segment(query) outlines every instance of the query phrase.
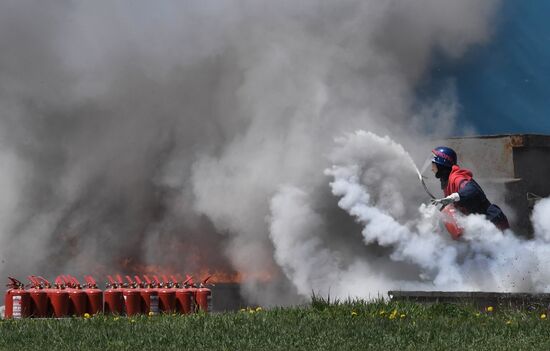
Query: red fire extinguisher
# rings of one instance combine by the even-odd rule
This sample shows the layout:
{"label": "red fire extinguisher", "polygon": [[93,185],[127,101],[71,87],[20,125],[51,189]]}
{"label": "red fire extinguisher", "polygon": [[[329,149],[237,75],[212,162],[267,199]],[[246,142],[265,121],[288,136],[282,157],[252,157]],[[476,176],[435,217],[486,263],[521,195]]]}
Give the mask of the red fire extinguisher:
{"label": "red fire extinguisher", "polygon": [[[192,277],[187,275],[187,279],[180,284],[176,284],[176,309],[178,313],[187,314],[193,313],[195,308],[194,297],[196,289],[192,285]],[[171,278],[175,281],[178,281],[173,277]]]}
{"label": "red fire extinguisher", "polygon": [[31,283],[31,287],[28,291],[30,295],[31,303],[31,317],[44,318],[48,316],[48,298],[47,293],[44,289],[44,286],[37,277],[31,275],[27,277]]}
{"label": "red fire extinguisher", "polygon": [[115,281],[112,276],[108,275],[108,279],[109,281],[106,285],[106,289],[104,292],[104,313],[109,314],[107,313],[114,314],[123,314],[124,308],[124,301],[123,297],[122,290],[118,288],[118,284]]}
{"label": "red fire extinguisher", "polygon": [[48,298],[48,307],[49,315],[52,315],[57,318],[65,317],[69,315],[69,295],[65,288],[63,282],[58,280],[52,288],[52,286],[49,281],[39,275],[37,278],[44,284],[45,288]]}
{"label": "red fire extinguisher", "polygon": [[77,280],[73,277],[69,275],[63,275],[59,277],[59,280],[64,282],[67,291],[69,295],[69,315],[78,316],[82,316],[86,313],[87,309],[86,301],[87,301],[86,293],[82,289],[82,287]]}
{"label": "red fire extinguisher", "polygon": [[136,286],[129,276],[125,277],[129,280],[129,285],[123,281],[121,275],[117,275],[117,279],[122,289],[124,301],[124,305],[126,310],[126,314],[129,316],[136,315],[141,313],[141,298],[140,293],[136,290]]}
{"label": "red fire extinguisher", "polygon": [[451,204],[444,207],[441,211],[443,214],[443,222],[447,230],[451,236],[454,240],[458,240],[462,236],[464,229],[458,224],[457,219],[459,215],[457,210],[454,205]]}
{"label": "red fire extinguisher", "polygon": [[29,317],[31,313],[31,303],[30,296],[29,292],[24,290],[24,284],[18,280],[12,277],[8,277],[9,281],[7,285],[8,289],[5,295],[5,319],[19,319]]}
{"label": "red fire extinguisher", "polygon": [[87,299],[87,310],[89,314],[94,315],[103,312],[103,293],[98,287],[96,282],[92,276],[88,275],[89,276],[84,276],[86,283],[86,288],[84,291],[86,295]]}
{"label": "red fire extinguisher", "polygon": [[134,278],[139,287],[138,290],[140,294],[141,298],[141,309],[144,314],[159,314],[159,301],[158,294],[157,290],[152,287],[150,284],[151,283],[143,282],[137,274]]}
{"label": "red fire extinguisher", "polygon": [[212,311],[212,294],[210,289],[206,287],[206,282],[212,277],[209,276],[200,283],[198,288],[195,293],[195,298],[198,309],[198,311],[202,311],[208,313]]}
{"label": "red fire extinguisher", "polygon": [[[169,286],[168,282],[165,283],[159,280],[156,274],[153,278],[157,287],[158,294],[159,298],[159,311],[166,313],[172,313],[175,309],[175,292],[173,288]],[[145,276],[146,280],[148,278]]]}
{"label": "red fire extinguisher", "polygon": [[169,279],[166,275],[162,275],[162,283],[164,284],[164,288],[169,291],[169,303],[170,311],[172,312],[176,312],[176,293],[177,289],[176,285],[176,281]]}

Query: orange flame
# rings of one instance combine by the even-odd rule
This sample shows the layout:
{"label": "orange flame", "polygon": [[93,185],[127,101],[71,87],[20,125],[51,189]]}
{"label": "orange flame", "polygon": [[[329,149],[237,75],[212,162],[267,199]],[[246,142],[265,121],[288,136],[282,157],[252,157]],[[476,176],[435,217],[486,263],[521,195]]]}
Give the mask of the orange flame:
{"label": "orange flame", "polygon": [[122,260],[122,268],[133,275],[143,275],[163,277],[163,276],[174,277],[180,282],[185,280],[188,275],[193,277],[194,282],[199,282],[209,277],[211,278],[207,281],[214,284],[219,283],[242,283],[246,281],[251,281],[268,282],[274,279],[273,273],[269,272],[243,273],[232,270],[225,270],[204,268],[194,272],[190,272],[172,267],[168,266],[154,265],[132,264],[131,260]]}

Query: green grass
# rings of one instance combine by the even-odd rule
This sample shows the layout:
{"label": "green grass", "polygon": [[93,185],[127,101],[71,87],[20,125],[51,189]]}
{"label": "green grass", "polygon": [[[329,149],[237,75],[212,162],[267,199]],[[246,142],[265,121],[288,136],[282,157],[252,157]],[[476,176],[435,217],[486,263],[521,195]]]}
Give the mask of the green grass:
{"label": "green grass", "polygon": [[183,349],[246,350],[282,350],[295,349],[324,350],[440,350],[444,349],[461,350],[505,350],[550,349],[550,321],[541,318],[542,311],[523,312],[511,310],[479,311],[470,306],[438,304],[429,306],[407,303],[361,302],[329,302],[315,297],[311,306],[257,311],[251,309],[234,313],[182,316],[142,316],[133,318],[98,316],[87,319],[75,318],[60,320],[25,320],[0,322],[0,349],[33,350],[41,349],[110,350],[179,350]]}

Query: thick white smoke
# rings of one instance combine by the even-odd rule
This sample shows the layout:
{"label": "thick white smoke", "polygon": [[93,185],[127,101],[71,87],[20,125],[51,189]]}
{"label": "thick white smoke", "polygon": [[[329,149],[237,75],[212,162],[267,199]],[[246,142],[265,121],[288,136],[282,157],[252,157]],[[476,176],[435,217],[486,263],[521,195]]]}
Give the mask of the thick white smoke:
{"label": "thick white smoke", "polygon": [[[259,303],[293,303],[312,291],[365,296],[399,285],[416,284],[419,273],[431,284],[460,284],[460,274],[443,274],[432,260],[414,261],[419,252],[442,248],[435,262],[441,264],[462,253],[443,238],[430,236],[434,219],[430,208],[424,208],[419,221],[418,205],[425,197],[408,164],[383,163],[395,149],[381,150],[357,140],[351,159],[334,149],[333,138],[361,129],[389,136],[402,143],[412,155],[425,155],[433,130],[441,138],[452,132],[456,105],[452,82],[433,101],[418,102],[415,91],[428,73],[434,53],[457,60],[470,48],[489,40],[492,19],[501,1],[384,0],[300,1],[139,1],[103,2],[17,0],[0,3],[0,150],[2,199],[0,203],[0,277],[8,275],[128,271],[144,265],[156,265],[192,273],[202,268],[240,271],[249,277],[244,293]],[[371,244],[365,245],[359,234],[364,226],[339,208],[323,171],[332,164],[341,165],[344,178],[360,172],[344,205],[353,207],[354,201],[370,204],[366,220]],[[363,153],[396,173],[387,174],[385,169],[346,162]],[[415,247],[395,247],[395,237],[404,238],[411,232],[417,238]],[[373,215],[383,219],[383,223],[370,220]],[[387,225],[395,229],[382,235]]]}
{"label": "thick white smoke", "polygon": [[[534,240],[522,240],[509,230],[501,232],[481,215],[459,216],[459,224],[465,228],[464,236],[460,242],[451,242],[450,237],[441,226],[442,217],[434,206],[419,205],[416,221],[404,221],[402,215],[376,199],[387,197],[403,202],[400,188],[384,185],[385,181],[393,183],[413,177],[414,166],[408,153],[400,146],[387,137],[383,138],[368,132],[360,131],[338,140],[338,146],[332,155],[334,166],[325,172],[333,178],[331,185],[333,194],[340,197],[339,205],[364,226],[361,234],[366,245],[374,243],[391,248],[390,257],[393,261],[404,262],[418,266],[421,272],[414,278],[408,281],[405,286],[421,289],[514,291],[550,291],[549,277],[550,249],[548,238],[549,222],[543,214],[548,214],[549,199],[544,199],[537,204],[533,212]],[[379,276],[367,275],[364,280],[370,280],[373,287],[379,286]],[[376,169],[379,176],[375,181],[371,181],[371,169]],[[324,266],[320,263],[315,270]],[[319,286],[327,285],[326,281]],[[400,283],[392,282],[394,286]]]}

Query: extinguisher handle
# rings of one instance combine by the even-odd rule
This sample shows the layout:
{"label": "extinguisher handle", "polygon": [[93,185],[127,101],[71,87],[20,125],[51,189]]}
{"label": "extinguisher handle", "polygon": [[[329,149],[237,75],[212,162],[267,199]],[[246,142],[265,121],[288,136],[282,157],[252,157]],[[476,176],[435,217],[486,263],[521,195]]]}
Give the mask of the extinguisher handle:
{"label": "extinguisher handle", "polygon": [[146,275],[143,275],[144,278],[148,285],[150,285],[152,282],[150,278]]}
{"label": "extinguisher handle", "polygon": [[93,288],[97,288],[97,283],[95,279],[90,275],[86,276],[85,277],[87,284],[88,282],[88,287]]}
{"label": "extinguisher handle", "polygon": [[87,277],[89,278],[89,282],[93,285],[96,286],[97,284],[96,280],[90,275]]}
{"label": "extinguisher handle", "polygon": [[138,275],[135,275],[134,278],[138,285],[139,284],[140,286],[143,285],[143,283]]}
{"label": "extinguisher handle", "polygon": [[192,276],[187,276],[187,279],[181,284],[183,285],[192,284]]}
{"label": "extinguisher handle", "polygon": [[114,279],[111,275],[109,275],[107,276],[110,283],[110,284],[115,285],[116,285],[116,283]]}
{"label": "extinguisher handle", "polygon": [[55,284],[59,285],[63,285],[64,283],[63,279],[59,276],[57,278],[56,276],[55,283]]}
{"label": "extinguisher handle", "polygon": [[73,276],[70,276],[73,284],[76,286],[74,287],[79,287],[81,285],[77,278]]}
{"label": "extinguisher handle", "polygon": [[132,279],[129,275],[124,276],[126,277],[126,279],[130,285],[133,285],[134,283]]}
{"label": "extinguisher handle", "polygon": [[51,287],[51,283],[48,280],[41,276],[37,276],[39,277],[36,277],[39,281],[43,282],[48,288]]}
{"label": "extinguisher handle", "polygon": [[29,281],[30,281],[32,286],[38,288],[40,286],[40,282],[33,276],[31,275],[27,277]]}
{"label": "extinguisher handle", "polygon": [[7,284],[7,287],[14,288],[16,288],[24,286],[20,281],[13,277],[9,277],[7,278],[11,281]]}

